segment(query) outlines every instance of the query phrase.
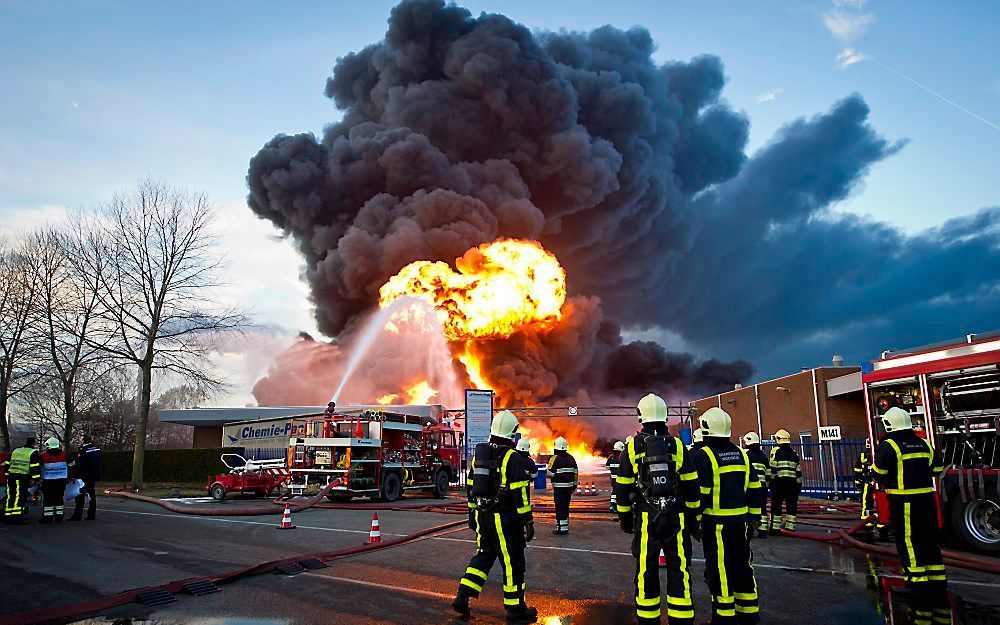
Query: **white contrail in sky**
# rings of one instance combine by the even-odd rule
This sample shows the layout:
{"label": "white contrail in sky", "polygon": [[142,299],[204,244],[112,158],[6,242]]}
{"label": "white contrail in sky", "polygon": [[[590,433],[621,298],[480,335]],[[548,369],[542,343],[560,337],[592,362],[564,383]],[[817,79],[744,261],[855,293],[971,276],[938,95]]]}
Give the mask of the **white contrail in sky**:
{"label": "white contrail in sky", "polygon": [[993,122],[979,115],[909,76],[883,63],[872,57],[851,48],[847,48],[837,57],[843,68],[855,63],[867,60],[900,77],[921,89],[943,101],[955,108],[999,131],[1000,131],[1000,125]]}

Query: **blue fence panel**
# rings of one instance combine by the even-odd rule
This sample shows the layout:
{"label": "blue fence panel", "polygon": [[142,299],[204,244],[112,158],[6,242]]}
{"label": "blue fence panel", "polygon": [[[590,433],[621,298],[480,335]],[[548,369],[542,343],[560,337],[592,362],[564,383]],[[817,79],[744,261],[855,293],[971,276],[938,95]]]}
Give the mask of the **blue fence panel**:
{"label": "blue fence panel", "polygon": [[[864,447],[864,439],[847,439],[839,441],[815,442],[794,442],[790,445],[800,455],[803,475],[802,494],[817,497],[837,496],[842,497],[855,496],[859,494],[854,482],[854,465]],[[762,441],[763,448],[769,457],[774,444],[770,441]]]}

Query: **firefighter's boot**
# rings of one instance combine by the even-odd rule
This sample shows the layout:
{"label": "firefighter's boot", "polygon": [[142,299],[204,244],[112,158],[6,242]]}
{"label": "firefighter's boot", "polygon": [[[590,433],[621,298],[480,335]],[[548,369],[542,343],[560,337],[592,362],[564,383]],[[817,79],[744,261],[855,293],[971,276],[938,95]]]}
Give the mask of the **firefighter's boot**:
{"label": "firefighter's boot", "polygon": [[469,602],[470,594],[468,590],[465,586],[460,586],[458,591],[451,605],[455,611],[464,618],[469,618],[470,614],[470,609]]}
{"label": "firefighter's boot", "polygon": [[527,607],[524,603],[507,611],[506,616],[507,623],[518,624],[527,624],[534,623],[537,619],[537,609],[530,607]]}

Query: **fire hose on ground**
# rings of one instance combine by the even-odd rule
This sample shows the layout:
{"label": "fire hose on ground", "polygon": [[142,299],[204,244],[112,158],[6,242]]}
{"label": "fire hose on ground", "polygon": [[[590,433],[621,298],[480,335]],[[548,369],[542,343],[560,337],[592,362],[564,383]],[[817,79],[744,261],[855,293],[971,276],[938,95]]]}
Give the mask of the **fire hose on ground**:
{"label": "fire hose on ground", "polygon": [[379,543],[372,543],[331,552],[323,552],[300,555],[248,566],[211,576],[188,578],[167,583],[129,590],[113,595],[90,601],[12,614],[0,619],[6,625],[28,625],[34,623],[62,620],[108,609],[137,601],[140,595],[148,592],[161,591],[168,593],[178,593],[195,584],[218,584],[231,582],[249,576],[269,572],[286,565],[296,565],[300,562],[308,560],[317,560],[325,562],[401,545],[434,537],[454,528],[465,525],[465,521],[455,521],[422,530],[409,535]]}
{"label": "fire hose on ground", "polygon": [[[279,514],[283,513],[283,508],[277,509],[272,506],[252,508],[197,508],[181,505],[155,498],[117,490],[106,490],[104,494],[153,504],[176,513],[183,514],[206,516],[255,516]],[[299,504],[290,507],[291,512],[299,512],[315,506],[321,501],[332,488],[339,486],[342,480],[337,480],[327,485],[315,496]]]}

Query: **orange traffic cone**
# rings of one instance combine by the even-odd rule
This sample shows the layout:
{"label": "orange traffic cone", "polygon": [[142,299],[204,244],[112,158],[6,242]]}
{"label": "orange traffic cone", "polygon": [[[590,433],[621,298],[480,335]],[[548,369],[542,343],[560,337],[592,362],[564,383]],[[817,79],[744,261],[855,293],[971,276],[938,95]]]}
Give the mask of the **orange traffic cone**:
{"label": "orange traffic cone", "polygon": [[291,515],[290,504],[286,503],[281,522],[277,529],[295,529],[295,525],[292,524]]}
{"label": "orange traffic cone", "polygon": [[666,567],[666,559],[664,550],[661,549],[659,553],[658,562],[659,567],[664,568]]}
{"label": "orange traffic cone", "polygon": [[360,420],[359,420],[353,433],[353,438],[364,438],[364,432]]}
{"label": "orange traffic cone", "polygon": [[598,491],[594,482],[590,482],[590,491],[592,495],[598,495]]}
{"label": "orange traffic cone", "polygon": [[380,529],[380,525],[377,513],[378,512],[374,512],[373,514],[368,544],[377,543],[381,543]]}

